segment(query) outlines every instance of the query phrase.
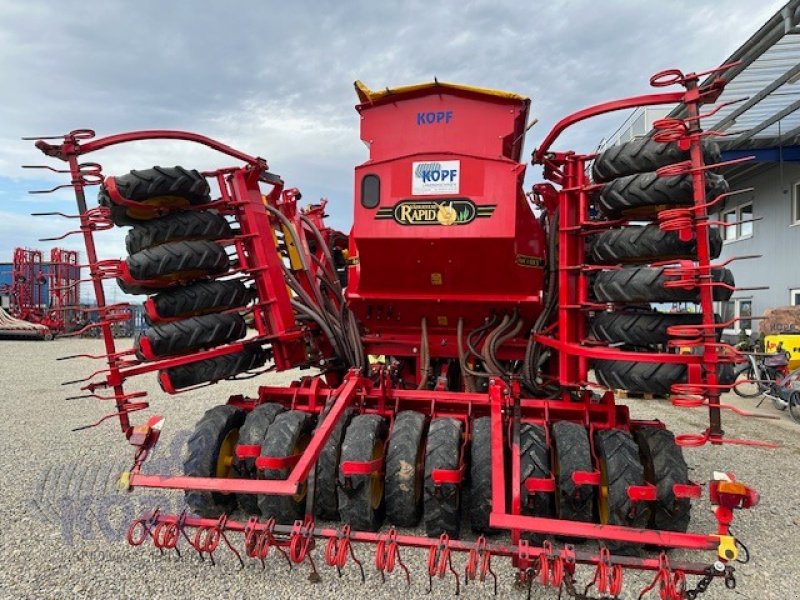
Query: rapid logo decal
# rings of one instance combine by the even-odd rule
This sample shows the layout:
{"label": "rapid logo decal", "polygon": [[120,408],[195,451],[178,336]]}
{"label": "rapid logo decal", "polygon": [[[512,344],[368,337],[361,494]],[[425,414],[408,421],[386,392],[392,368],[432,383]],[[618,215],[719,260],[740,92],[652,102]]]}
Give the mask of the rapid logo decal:
{"label": "rapid logo decal", "polygon": [[460,193],[460,160],[451,161],[436,161],[412,162],[412,195],[435,195],[456,194]]}
{"label": "rapid logo decal", "polygon": [[400,201],[392,207],[386,207],[378,209],[375,218],[381,220],[392,219],[400,225],[465,225],[472,222],[477,218],[489,218],[493,213],[497,205],[477,205],[467,198],[450,198],[436,201],[432,200],[428,201],[406,200]]}

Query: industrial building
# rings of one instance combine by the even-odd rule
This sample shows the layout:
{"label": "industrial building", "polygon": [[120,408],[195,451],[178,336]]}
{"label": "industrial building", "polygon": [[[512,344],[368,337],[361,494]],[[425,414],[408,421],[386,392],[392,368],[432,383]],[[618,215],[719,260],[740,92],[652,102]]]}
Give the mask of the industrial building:
{"label": "industrial building", "polygon": [[[800,252],[800,2],[789,2],[728,58],[718,60],[720,64],[739,63],[721,75],[728,83],[715,106],[723,106],[700,121],[703,129],[719,133],[713,139],[721,146],[723,161],[741,161],[724,166],[721,171],[733,189],[742,192],[727,197],[717,206],[713,217],[723,229],[723,251],[716,263],[732,262],[731,267],[735,274],[737,290],[728,302],[718,303],[717,310],[725,321],[741,318],[724,332],[727,338],[758,334],[758,321],[746,319],[774,307],[800,304],[800,268],[796,262]],[[684,116],[682,106],[672,110],[659,108],[642,108],[634,111],[602,147],[606,147],[648,134],[659,118]]]}

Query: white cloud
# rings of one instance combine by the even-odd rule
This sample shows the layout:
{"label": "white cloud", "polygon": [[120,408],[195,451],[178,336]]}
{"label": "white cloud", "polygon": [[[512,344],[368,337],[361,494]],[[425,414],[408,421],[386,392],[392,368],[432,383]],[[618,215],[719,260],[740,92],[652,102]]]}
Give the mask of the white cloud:
{"label": "white cloud", "polygon": [[[19,170],[18,165],[47,162],[20,136],[64,133],[74,128],[93,127],[101,135],[136,129],[183,129],[205,134],[264,158],[290,185],[300,187],[310,200],[325,194],[331,198],[336,226],[349,226],[353,167],[367,157],[359,138],[352,81],[361,79],[374,88],[433,79],[512,90],[533,97],[532,114],[541,120],[527,138],[528,153],[561,116],[590,104],[649,91],[647,80],[653,72],[672,66],[692,71],[710,68],[722,61],[782,5],[782,0],[754,3],[750,0],[645,2],[634,1],[533,3],[494,1],[407,2],[400,5],[371,2],[161,2],[31,1],[0,3],[0,177],[20,181],[42,178],[42,173]],[[86,160],[101,160],[108,175],[159,164],[177,164],[204,169],[231,164],[205,148],[177,142],[157,142],[114,147]],[[34,198],[28,205],[10,204],[2,196],[0,231],[0,261],[16,243],[31,245],[54,225],[14,213],[48,201]],[[564,135],[557,147],[590,152],[601,138],[613,132],[626,115],[620,113],[582,124]],[[119,232],[106,249],[122,251]],[[62,175],[45,177],[55,185],[64,182]]]}

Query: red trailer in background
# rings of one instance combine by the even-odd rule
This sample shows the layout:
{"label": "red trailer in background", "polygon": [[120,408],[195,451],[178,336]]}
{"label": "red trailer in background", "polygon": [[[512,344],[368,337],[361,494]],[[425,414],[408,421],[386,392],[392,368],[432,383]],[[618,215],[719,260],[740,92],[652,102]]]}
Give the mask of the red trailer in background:
{"label": "red trailer in background", "polygon": [[48,327],[59,333],[69,332],[79,321],[81,317],[80,296],[80,269],[78,251],[66,250],[56,247],[51,250],[49,269],[49,296]]}
{"label": "red trailer in background", "polygon": [[44,270],[42,251],[24,248],[15,248],[13,257],[11,295],[11,315],[16,318],[34,323],[40,322],[44,315],[44,310],[47,305],[47,276]]}
{"label": "red trailer in background", "polygon": [[[41,250],[23,248],[16,248],[13,255],[12,272],[12,280],[10,288],[10,314],[12,318],[46,328],[48,337],[68,332],[77,322],[81,311],[80,302],[80,268],[77,251],[52,248],[49,262],[44,262]],[[41,332],[43,328],[38,328],[34,331]]]}

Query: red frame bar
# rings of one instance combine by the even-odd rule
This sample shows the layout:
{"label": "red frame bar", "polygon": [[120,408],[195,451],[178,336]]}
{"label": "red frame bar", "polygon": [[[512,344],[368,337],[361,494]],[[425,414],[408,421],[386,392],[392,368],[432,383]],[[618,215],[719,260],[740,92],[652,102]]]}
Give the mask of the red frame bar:
{"label": "red frame bar", "polygon": [[681,103],[685,98],[685,92],[671,92],[667,93],[649,94],[631,97],[624,99],[611,101],[591,106],[567,116],[558,122],[548,134],[533,154],[533,164],[543,164],[551,146],[565,129],[579,122],[595,116],[615,111],[644,106]]}
{"label": "red frame bar", "polygon": [[[322,539],[329,538],[342,539],[342,529],[326,528],[315,528],[313,522],[305,524],[299,521],[292,525],[280,525],[264,523],[244,523],[232,520],[225,520],[222,530],[244,533],[248,531],[262,532],[268,530],[279,537],[275,542],[286,544],[302,527],[304,535]],[[477,549],[495,556],[518,557],[524,553],[527,565],[541,556],[555,557],[563,555],[563,551],[535,546],[528,546],[487,543],[480,545],[474,542],[449,539],[446,544],[447,550],[459,552],[469,552]],[[442,539],[392,533],[391,538],[385,533],[350,530],[347,537],[351,542],[376,543],[391,541],[396,542],[398,546],[424,549],[441,548]],[[650,571],[659,571],[664,566],[658,557],[653,559],[614,555],[605,558],[601,555],[574,550],[569,554],[574,555],[575,563],[597,565],[606,560],[610,564]],[[137,522],[155,524],[160,523],[177,524],[185,528],[196,528],[210,531],[219,528],[220,520],[199,518],[183,515],[157,515],[146,515]],[[694,575],[705,575],[709,565],[703,563],[675,562],[670,565],[672,570]]]}
{"label": "red frame bar", "polygon": [[[343,384],[336,393],[336,399],[327,415],[317,428],[309,444],[298,458],[286,480],[259,480],[225,479],[206,477],[188,477],[184,476],[166,477],[155,475],[145,475],[138,472],[131,473],[128,487],[148,487],[174,489],[260,494],[295,495],[301,483],[305,481],[336,424],[352,401],[361,387],[369,385],[369,381],[362,378],[355,373],[349,373]],[[271,468],[284,468],[290,465],[281,463]]]}

